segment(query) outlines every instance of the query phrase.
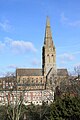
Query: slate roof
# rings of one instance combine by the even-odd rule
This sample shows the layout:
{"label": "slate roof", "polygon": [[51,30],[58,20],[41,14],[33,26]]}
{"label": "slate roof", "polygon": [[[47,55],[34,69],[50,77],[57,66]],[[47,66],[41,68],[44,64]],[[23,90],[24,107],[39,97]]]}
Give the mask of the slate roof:
{"label": "slate roof", "polygon": [[57,75],[60,76],[67,76],[68,74],[68,73],[67,69],[57,69]]}
{"label": "slate roof", "polygon": [[[26,69],[22,68],[18,68],[17,70],[16,68],[16,74],[19,76],[42,76],[42,69],[28,69],[24,68]],[[67,76],[68,74],[68,73],[67,69],[57,69],[57,75],[60,76]]]}
{"label": "slate roof", "polygon": [[5,76],[7,77],[1,77],[0,80],[4,81],[2,80],[9,81],[15,81],[16,79],[16,77],[14,76],[7,76],[9,77]]}
{"label": "slate roof", "polygon": [[22,69],[20,68],[19,70],[19,67],[16,71],[16,74],[19,76],[42,76],[42,69]]}

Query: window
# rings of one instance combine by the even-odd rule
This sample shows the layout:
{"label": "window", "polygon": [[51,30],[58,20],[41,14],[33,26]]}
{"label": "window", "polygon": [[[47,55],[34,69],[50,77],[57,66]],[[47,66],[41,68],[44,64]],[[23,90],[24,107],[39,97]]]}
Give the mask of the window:
{"label": "window", "polygon": [[36,78],[36,83],[38,83],[38,78]]}
{"label": "window", "polygon": [[29,77],[28,79],[27,77],[27,83],[31,82],[30,81]]}
{"label": "window", "polygon": [[42,77],[40,82],[42,83]]}
{"label": "window", "polygon": [[20,81],[20,76],[19,78],[19,83]]}

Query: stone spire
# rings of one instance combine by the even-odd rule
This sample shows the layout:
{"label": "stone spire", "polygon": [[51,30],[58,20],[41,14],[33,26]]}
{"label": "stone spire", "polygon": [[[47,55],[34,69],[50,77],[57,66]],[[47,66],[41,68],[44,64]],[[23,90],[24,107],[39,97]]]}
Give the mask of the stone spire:
{"label": "stone spire", "polygon": [[52,68],[53,69],[54,69],[55,72],[56,68],[56,51],[55,47],[53,43],[51,29],[50,24],[49,17],[47,17],[46,26],[45,32],[44,43],[42,50],[42,65],[43,75],[45,76],[49,74]]}
{"label": "stone spire", "polygon": [[46,47],[51,47],[52,44],[53,46],[52,35],[51,30],[49,17],[47,17],[46,25],[45,34],[44,40],[44,44],[48,46]]}

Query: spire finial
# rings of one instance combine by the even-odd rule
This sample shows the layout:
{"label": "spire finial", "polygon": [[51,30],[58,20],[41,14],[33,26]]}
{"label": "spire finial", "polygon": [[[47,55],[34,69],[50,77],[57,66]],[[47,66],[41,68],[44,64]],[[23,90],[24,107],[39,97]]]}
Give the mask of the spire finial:
{"label": "spire finial", "polygon": [[51,25],[50,24],[49,16],[47,16],[46,27]]}

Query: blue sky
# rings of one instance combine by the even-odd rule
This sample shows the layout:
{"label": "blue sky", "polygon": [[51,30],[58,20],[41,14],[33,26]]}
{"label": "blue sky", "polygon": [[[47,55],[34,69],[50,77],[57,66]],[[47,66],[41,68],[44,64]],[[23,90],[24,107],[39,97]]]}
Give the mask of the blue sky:
{"label": "blue sky", "polygon": [[15,71],[16,68],[20,67],[25,68],[23,67],[30,68],[41,68],[42,65],[41,61],[42,55],[42,49],[44,38],[45,29],[46,21],[46,17],[49,16],[50,20],[51,27],[53,39],[54,43],[56,47],[56,51],[57,67],[60,68],[66,68],[70,71],[72,71],[75,65],[80,65],[80,0],[6,0],[0,0],[0,75],[10,71]]}

